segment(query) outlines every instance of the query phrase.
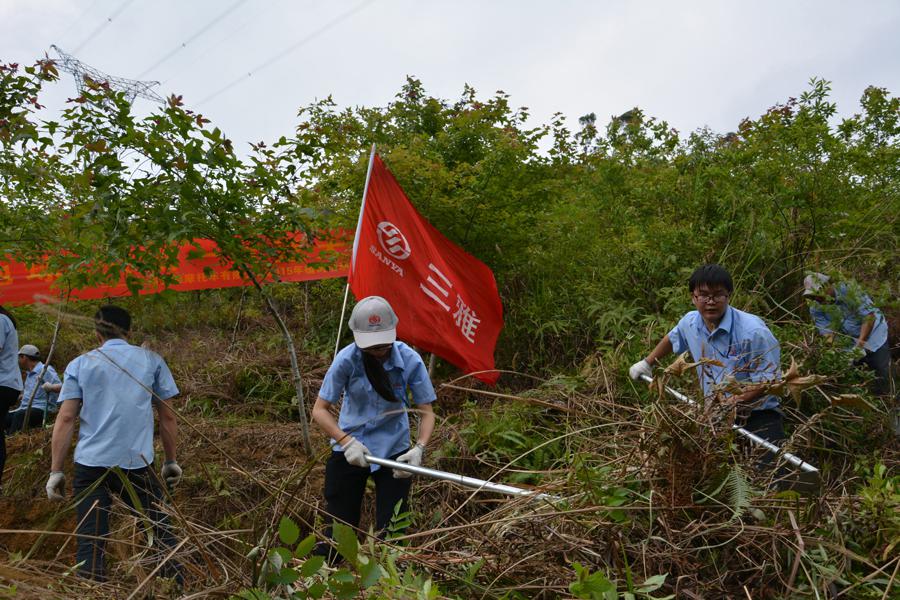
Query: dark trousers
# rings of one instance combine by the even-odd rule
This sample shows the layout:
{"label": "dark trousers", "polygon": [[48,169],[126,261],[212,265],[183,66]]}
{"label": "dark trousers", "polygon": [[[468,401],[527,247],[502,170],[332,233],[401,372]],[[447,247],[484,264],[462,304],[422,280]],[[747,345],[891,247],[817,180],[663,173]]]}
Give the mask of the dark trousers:
{"label": "dark trousers", "polygon": [[[4,386],[0,386],[0,422],[4,423],[10,407],[18,403],[20,391]],[[2,484],[3,471],[5,466],[6,458],[6,435],[5,426],[0,429],[0,484]]]}
{"label": "dark trousers", "polygon": [[[142,520],[145,526],[151,527],[153,532],[153,543],[156,547],[156,555],[160,561],[164,552],[174,547],[176,543],[168,517],[156,507],[161,501],[162,495],[151,466],[134,470],[87,466],[75,463],[73,488],[78,499],[77,510],[78,525],[77,532],[78,536],[95,536],[100,539],[77,537],[77,562],[81,563],[79,574],[85,577],[98,580],[106,580],[104,558],[106,538],[109,533],[109,519],[112,494],[117,494]],[[160,569],[163,576],[181,579],[179,564],[169,561]]]}
{"label": "dark trousers", "polygon": [[[383,532],[389,524],[395,507],[398,502],[402,502],[400,510],[404,512],[408,510],[407,503],[412,478],[397,479],[393,477],[393,469],[382,467],[373,473],[368,467],[363,468],[350,465],[346,460],[342,452],[333,451],[326,464],[325,483],[326,511],[335,518],[354,527],[358,527],[361,516],[361,507],[367,481],[370,476],[374,479],[376,490],[376,531]],[[326,532],[331,538],[331,527]],[[395,459],[398,454],[389,458]]]}
{"label": "dark trousers", "polygon": [[[783,415],[780,410],[766,409],[768,410],[757,410],[751,411],[749,416],[743,425],[743,428],[776,445],[781,446],[786,439],[783,422]],[[762,467],[769,467],[773,462],[776,455],[770,451],[766,451],[758,464]]]}
{"label": "dark trousers", "polygon": [[786,438],[783,422],[783,414],[778,410],[769,410],[752,410],[743,427],[745,429],[755,434],[772,443],[780,446]]}
{"label": "dark trousers", "polygon": [[883,345],[874,352],[866,350],[865,355],[860,361],[872,370],[875,374],[875,379],[873,383],[873,391],[876,395],[883,396],[888,395],[891,390],[891,360],[889,344],[887,340]]}
{"label": "dark trousers", "polygon": [[[15,410],[7,414],[5,421],[6,433],[10,435],[24,429],[26,410]],[[43,426],[44,416],[44,411],[40,409],[32,408],[28,417],[28,429],[40,428]]]}

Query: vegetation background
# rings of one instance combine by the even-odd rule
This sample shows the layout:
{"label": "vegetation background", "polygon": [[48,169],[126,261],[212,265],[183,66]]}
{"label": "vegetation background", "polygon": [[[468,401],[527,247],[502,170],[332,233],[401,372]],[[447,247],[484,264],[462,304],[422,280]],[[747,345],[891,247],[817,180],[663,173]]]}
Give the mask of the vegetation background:
{"label": "vegetation background", "polygon": [[[117,298],[135,314],[137,341],[165,355],[178,381],[185,483],[172,492],[171,505],[186,540],[178,553],[189,572],[186,591],[206,596],[431,598],[900,597],[900,479],[897,442],[888,428],[892,399],[872,397],[866,386],[869,375],[849,365],[845,354],[816,337],[800,295],[802,277],[811,269],[858,280],[890,318],[892,349],[898,348],[898,217],[900,210],[900,100],[879,87],[863,90],[856,115],[839,119],[825,80],[812,79],[803,91],[727,132],[678,132],[638,108],[604,123],[591,113],[572,128],[562,114],[537,127],[502,91],[486,98],[467,86],[455,102],[433,97],[412,77],[388,106],[341,109],[329,98],[300,109],[296,131],[241,155],[220,130],[174,97],[146,118],[137,118],[124,97],[97,81],[51,121],[39,111],[41,90],[58,78],[53,62],[0,66],[0,235],[6,255],[31,263],[48,260],[64,289],[126,278],[134,291],[161,276],[174,262],[173,243],[208,237],[250,277],[263,281],[273,262],[301,251],[278,242],[286,232],[355,226],[369,149],[373,142],[418,210],[442,232],[495,270],[507,321],[496,351],[498,368],[510,371],[490,390],[438,362],[440,432],[427,461],[433,468],[547,489],[568,498],[564,505],[534,505],[419,480],[414,488],[412,513],[397,515],[397,525],[412,523],[406,535],[383,545],[345,531],[337,537],[346,565],[331,571],[307,553],[320,528],[323,439],[313,431],[311,451],[305,453],[301,423],[333,353],[343,291],[342,280],[251,288]],[[627,379],[625,372],[690,306],[685,283],[690,272],[703,262],[719,262],[735,275],[734,306],[764,316],[781,342],[784,361],[828,380],[785,401],[792,450],[821,468],[823,481],[815,494],[776,489],[727,429],[710,428],[707,414],[668,402]],[[116,579],[97,587],[72,578],[74,511],[43,501],[50,433],[45,429],[14,436],[2,492],[0,592],[13,597],[123,596],[153,588],[137,522],[120,509],[115,539]],[[16,308],[21,340],[49,349],[57,321],[61,323],[51,362],[59,368],[94,344],[90,320],[94,302]],[[690,372],[672,384],[696,392]]]}

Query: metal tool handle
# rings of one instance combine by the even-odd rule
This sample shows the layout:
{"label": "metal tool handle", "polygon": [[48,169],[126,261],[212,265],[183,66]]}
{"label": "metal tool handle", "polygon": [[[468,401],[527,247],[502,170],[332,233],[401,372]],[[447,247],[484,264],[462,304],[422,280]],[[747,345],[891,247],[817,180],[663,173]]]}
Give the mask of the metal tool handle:
{"label": "metal tool handle", "polygon": [[[736,425],[732,425],[732,429],[752,442],[776,454],[780,454],[785,460],[807,472],[814,473],[818,472],[817,468],[791,453],[782,451],[780,447],[743,428]],[[697,404],[695,401],[678,391],[666,385],[665,390],[671,395],[677,399],[688,404],[693,405]],[[653,383],[653,378],[647,375],[641,375],[640,379],[648,383]]]}
{"label": "metal tool handle", "polygon": [[450,481],[473,489],[491,491],[513,496],[528,497],[538,500],[553,501],[562,500],[556,496],[516,487],[487,481],[447,472],[376,457],[371,455],[365,455],[365,459],[370,463],[436,479]]}

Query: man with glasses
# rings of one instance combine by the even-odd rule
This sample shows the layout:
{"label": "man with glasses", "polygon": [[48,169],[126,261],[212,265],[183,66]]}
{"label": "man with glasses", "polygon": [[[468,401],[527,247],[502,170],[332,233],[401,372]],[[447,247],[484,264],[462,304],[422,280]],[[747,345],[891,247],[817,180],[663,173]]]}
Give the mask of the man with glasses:
{"label": "man with glasses", "polygon": [[[689,288],[696,311],[688,312],[669,333],[665,335],[649,355],[628,369],[630,377],[638,381],[642,375],[651,376],[653,367],[662,358],[674,352],[678,354],[688,351],[695,362],[701,362],[697,369],[705,399],[710,400],[718,393],[736,408],[738,424],[773,443],[777,443],[785,439],[780,401],[777,397],[766,393],[764,383],[780,379],[780,345],[761,318],[730,306],[728,301],[733,289],[732,276],[722,267],[714,263],[698,267],[689,278]],[[746,390],[731,396],[722,389],[733,382],[732,378]]]}

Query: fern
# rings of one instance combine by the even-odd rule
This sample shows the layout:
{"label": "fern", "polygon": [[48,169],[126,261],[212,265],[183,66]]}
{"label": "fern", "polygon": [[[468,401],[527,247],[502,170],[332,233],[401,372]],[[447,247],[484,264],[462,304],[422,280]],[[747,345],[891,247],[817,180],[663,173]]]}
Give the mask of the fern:
{"label": "fern", "polygon": [[733,465],[726,473],[719,485],[710,494],[702,494],[708,498],[716,498],[733,512],[729,520],[730,521],[740,518],[750,506],[754,495],[754,491],[747,476],[739,465]]}
{"label": "fern", "polygon": [[740,466],[734,465],[731,470],[727,473],[725,480],[725,491],[728,501],[729,508],[732,510],[732,519],[740,517],[750,506],[753,496],[753,491],[749,481]]}

